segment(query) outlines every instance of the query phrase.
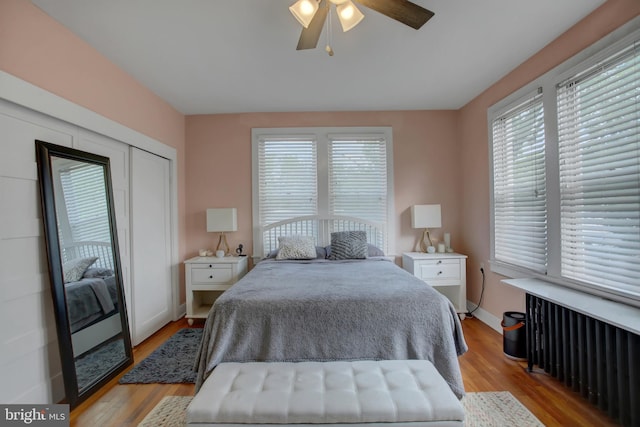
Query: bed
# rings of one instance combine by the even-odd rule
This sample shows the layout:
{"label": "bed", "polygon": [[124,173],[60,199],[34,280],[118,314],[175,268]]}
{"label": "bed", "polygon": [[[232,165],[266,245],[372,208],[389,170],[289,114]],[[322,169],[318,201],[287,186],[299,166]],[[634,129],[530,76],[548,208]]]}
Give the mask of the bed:
{"label": "bed", "polygon": [[[315,243],[316,256],[308,259],[279,259],[271,236],[262,240],[264,254],[271,254],[216,300],[205,323],[203,337],[196,359],[197,376],[196,392],[216,366],[221,362],[422,359],[431,361],[459,399],[465,394],[457,357],[467,350],[460,323],[454,308],[445,297],[377,252],[374,243],[382,231],[371,224],[354,219],[352,224],[337,232],[326,222],[336,220],[331,219],[310,229],[313,233],[323,229],[331,236],[350,233],[345,228],[356,229],[360,238],[365,234],[367,253],[363,258],[327,259],[322,234],[310,235]],[[282,234],[300,233],[300,227],[293,226]],[[338,242],[333,241],[328,254],[334,253]]]}
{"label": "bed", "polygon": [[107,316],[117,313],[117,292],[115,278],[113,272],[98,272],[98,274],[106,274],[102,276],[91,277],[96,269],[88,269],[89,276],[73,282],[65,283],[65,288],[68,310],[69,321],[72,333],[75,333]]}
{"label": "bed", "polygon": [[62,251],[65,294],[69,322],[75,356],[79,356],[92,349],[96,343],[116,335],[121,331],[117,293],[117,283],[113,268],[113,259],[110,253],[111,248],[109,243],[99,242],[78,242],[71,245],[65,246]]}

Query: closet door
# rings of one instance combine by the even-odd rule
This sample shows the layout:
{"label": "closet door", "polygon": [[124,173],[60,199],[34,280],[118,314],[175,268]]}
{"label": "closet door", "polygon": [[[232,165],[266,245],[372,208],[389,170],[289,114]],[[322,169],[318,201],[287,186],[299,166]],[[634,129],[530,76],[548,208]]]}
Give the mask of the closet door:
{"label": "closet door", "polygon": [[131,168],[131,185],[130,189],[131,211],[131,240],[132,308],[132,341],[135,346],[172,320],[171,240],[170,219],[170,162],[166,159],[132,147],[130,152]]}

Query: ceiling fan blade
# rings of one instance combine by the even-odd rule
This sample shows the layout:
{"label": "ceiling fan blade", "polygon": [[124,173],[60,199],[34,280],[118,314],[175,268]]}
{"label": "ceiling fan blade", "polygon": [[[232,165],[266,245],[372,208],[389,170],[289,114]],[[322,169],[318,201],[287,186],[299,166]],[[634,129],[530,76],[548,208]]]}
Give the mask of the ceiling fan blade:
{"label": "ceiling fan blade", "polygon": [[354,0],[367,7],[398,21],[415,29],[418,29],[432,17],[434,16],[434,13],[418,5],[406,0]]}
{"label": "ceiling fan blade", "polygon": [[325,6],[326,0],[323,0],[320,5],[308,27],[302,30],[296,50],[313,49],[316,47],[324,25],[329,8]]}

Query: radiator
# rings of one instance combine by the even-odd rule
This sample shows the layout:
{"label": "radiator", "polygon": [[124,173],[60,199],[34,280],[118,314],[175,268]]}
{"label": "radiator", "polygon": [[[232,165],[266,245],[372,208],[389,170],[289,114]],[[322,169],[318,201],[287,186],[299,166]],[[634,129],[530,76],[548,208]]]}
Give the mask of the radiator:
{"label": "radiator", "polygon": [[527,356],[529,372],[536,365],[597,406],[622,425],[629,426],[640,426],[640,336],[597,319],[527,293],[526,298],[526,318]]}

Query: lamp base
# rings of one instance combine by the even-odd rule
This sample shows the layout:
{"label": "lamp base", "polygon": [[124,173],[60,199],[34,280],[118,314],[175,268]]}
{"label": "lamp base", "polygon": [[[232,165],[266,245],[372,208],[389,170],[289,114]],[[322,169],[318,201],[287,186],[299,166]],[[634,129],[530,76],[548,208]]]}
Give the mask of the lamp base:
{"label": "lamp base", "polygon": [[220,250],[223,250],[226,257],[229,254],[230,250],[226,237],[226,236],[223,231],[220,235],[218,244],[216,248],[216,252]]}
{"label": "lamp base", "polygon": [[[421,251],[427,253],[431,253],[435,252],[435,247],[434,249],[433,244],[430,237],[429,230],[425,227],[420,243],[420,247]],[[433,248],[433,250],[429,252],[429,248]]]}

